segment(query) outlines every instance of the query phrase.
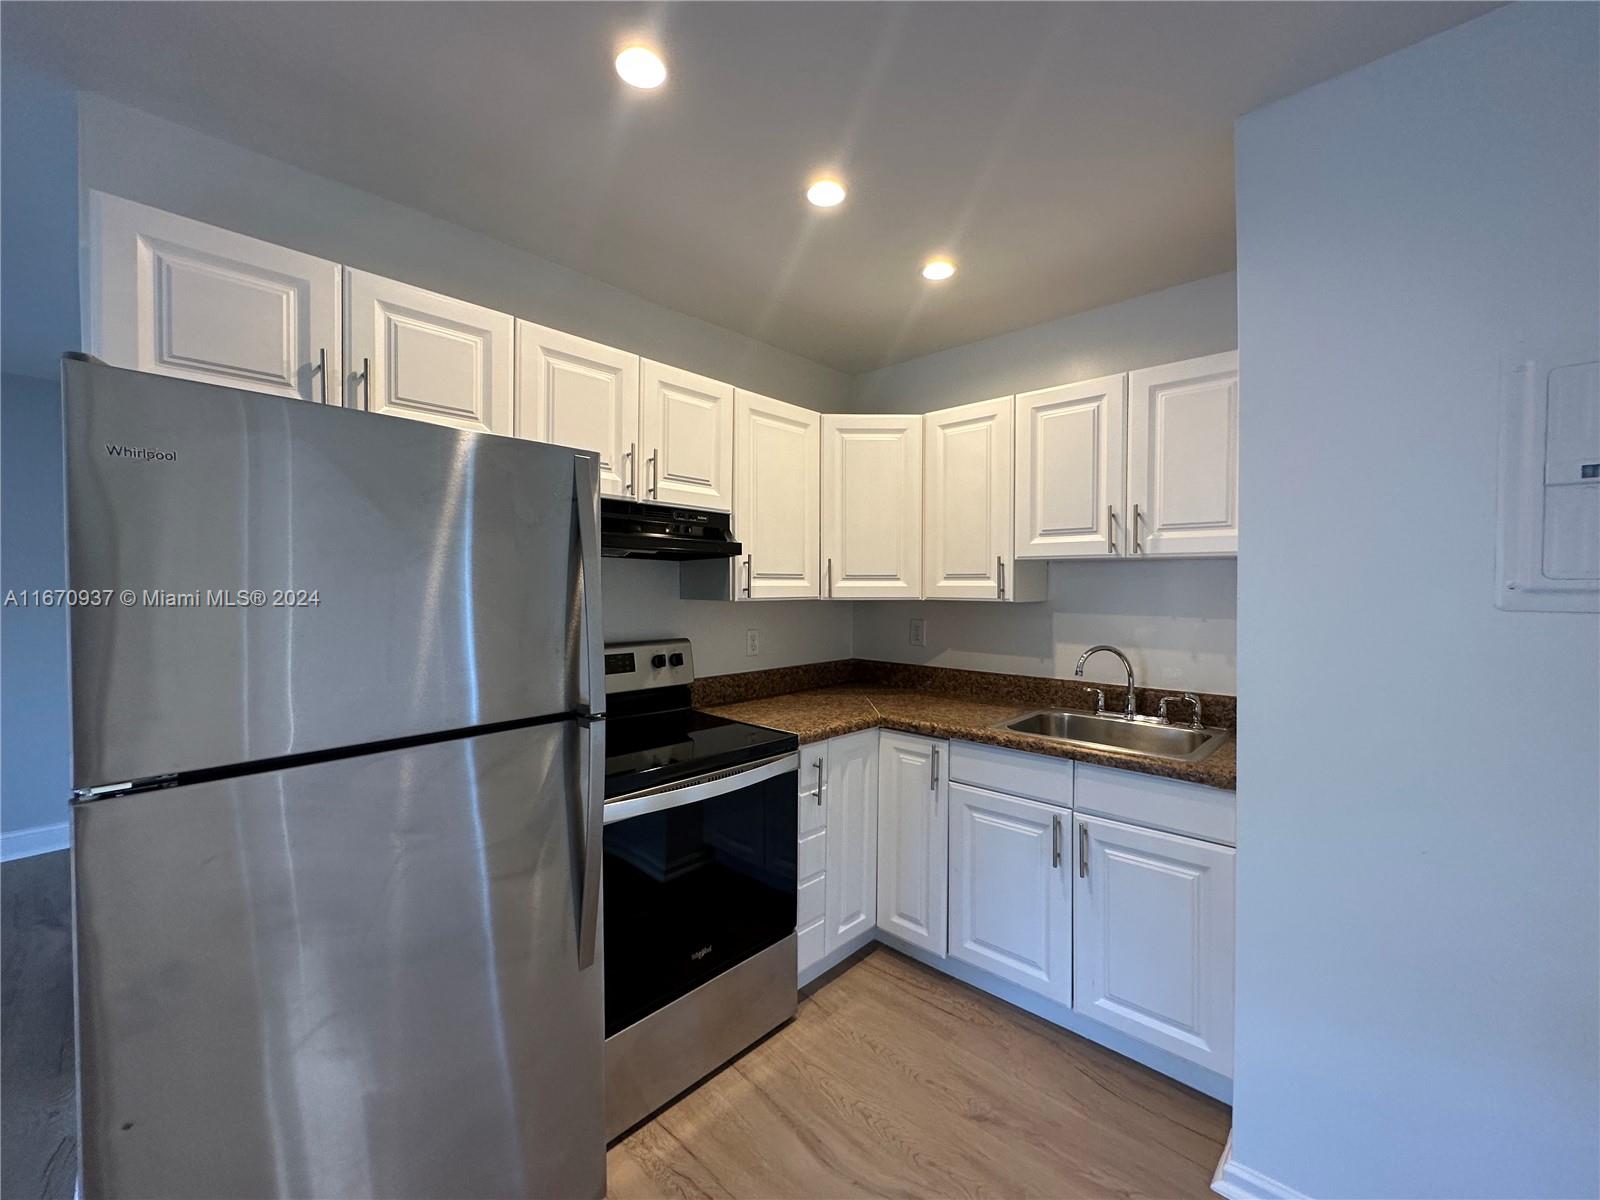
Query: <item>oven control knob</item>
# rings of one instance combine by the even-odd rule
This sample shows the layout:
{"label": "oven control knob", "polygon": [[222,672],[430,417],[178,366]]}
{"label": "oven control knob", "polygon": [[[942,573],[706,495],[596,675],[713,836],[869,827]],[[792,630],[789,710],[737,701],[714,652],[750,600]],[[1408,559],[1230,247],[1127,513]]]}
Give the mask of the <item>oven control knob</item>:
{"label": "oven control knob", "polygon": [[680,652],[673,652],[670,656],[668,661],[672,667],[681,667],[684,663],[684,655]]}
{"label": "oven control knob", "polygon": [[667,664],[667,658],[665,654],[656,653],[651,659],[651,668],[658,669],[664,668]]}

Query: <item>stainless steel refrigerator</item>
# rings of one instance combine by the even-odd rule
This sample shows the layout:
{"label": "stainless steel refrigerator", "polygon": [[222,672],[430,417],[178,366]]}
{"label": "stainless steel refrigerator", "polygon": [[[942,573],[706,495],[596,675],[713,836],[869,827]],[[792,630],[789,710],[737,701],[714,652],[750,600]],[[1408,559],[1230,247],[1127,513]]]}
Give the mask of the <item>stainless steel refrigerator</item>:
{"label": "stainless steel refrigerator", "polygon": [[157,377],[69,356],[63,367],[72,656],[74,907],[83,1194],[92,1197],[598,1197],[604,1194],[602,957],[597,953],[605,730],[595,459],[568,449]]}

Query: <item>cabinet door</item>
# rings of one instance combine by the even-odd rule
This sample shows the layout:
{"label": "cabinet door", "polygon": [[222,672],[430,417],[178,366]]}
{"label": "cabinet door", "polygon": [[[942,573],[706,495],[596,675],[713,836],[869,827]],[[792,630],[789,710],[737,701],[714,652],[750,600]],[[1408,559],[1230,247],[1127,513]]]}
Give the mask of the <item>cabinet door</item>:
{"label": "cabinet door", "polygon": [[918,598],[921,587],[922,459],[922,417],[826,415],[822,423],[822,540],[824,597],[846,599],[889,598]]}
{"label": "cabinet door", "polygon": [[645,360],[641,363],[642,381],[640,431],[643,499],[724,511],[732,510],[734,397],[733,387],[674,367]]}
{"label": "cabinet door", "polygon": [[511,316],[407,284],[347,268],[345,276],[347,356],[353,405],[371,412],[420,420],[461,429],[507,435],[514,433],[512,381],[514,320]]}
{"label": "cabinet door", "polygon": [[337,264],[92,190],[89,195],[88,350],[113,365],[201,382],[298,399],[340,402],[340,269]]}
{"label": "cabinet door", "polygon": [[1072,1000],[1072,904],[1071,811],[1040,803],[1010,797],[954,782],[950,786],[950,955],[1068,1006]]}
{"label": "cabinet door", "polygon": [[827,925],[826,948],[829,953],[874,927],[877,913],[878,730],[870,730],[830,740],[826,766],[827,852]]}
{"label": "cabinet door", "polygon": [[1126,376],[1118,375],[1021,394],[1016,397],[1016,444],[1015,469],[1016,557],[1021,558],[1101,557],[1123,553]]}
{"label": "cabinet door", "polygon": [[827,924],[826,914],[827,836],[826,790],[827,742],[820,742],[800,747],[797,876],[797,969],[803,972],[823,958],[826,952]]}
{"label": "cabinet door", "polygon": [[1012,557],[1012,397],[1007,397],[927,414],[924,418],[924,597],[999,600]]}
{"label": "cabinet door", "polygon": [[1238,547],[1238,441],[1239,385],[1238,355],[1235,351],[1129,373],[1129,458],[1130,552],[1149,555],[1236,555]]}
{"label": "cabinet door", "polygon": [[516,323],[516,436],[594,451],[600,456],[600,488],[605,495],[634,496],[638,473],[637,450],[639,414],[639,360],[636,355],[519,319]]}
{"label": "cabinet door", "polygon": [[1082,815],[1076,817],[1074,1010],[1225,1075],[1231,1075],[1233,1036],[1234,922],[1234,850],[1201,841]]}
{"label": "cabinet door", "polygon": [[948,786],[943,773],[946,744],[905,734],[884,732],[879,739],[878,928],[941,957],[946,951],[948,823],[946,815]]}
{"label": "cabinet door", "polygon": [[820,414],[743,390],[736,391],[734,453],[734,533],[743,546],[744,558],[737,565],[735,597],[745,599],[817,598],[820,584],[819,554]]}

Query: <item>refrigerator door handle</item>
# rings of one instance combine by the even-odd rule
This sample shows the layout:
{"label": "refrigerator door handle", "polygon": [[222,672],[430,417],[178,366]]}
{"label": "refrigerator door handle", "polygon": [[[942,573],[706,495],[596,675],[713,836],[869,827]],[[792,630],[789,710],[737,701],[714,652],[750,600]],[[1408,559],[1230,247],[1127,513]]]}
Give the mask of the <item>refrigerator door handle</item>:
{"label": "refrigerator door handle", "polygon": [[600,612],[600,544],[597,530],[599,494],[598,478],[594,459],[584,453],[574,456],[575,490],[583,580],[580,601],[580,619],[583,665],[579,705],[584,715],[603,716],[605,711],[605,693],[603,661],[603,627]]}
{"label": "refrigerator door handle", "polygon": [[605,720],[579,722],[586,737],[585,762],[581,771],[579,785],[584,811],[583,875],[581,882],[578,935],[578,966],[581,971],[595,964],[603,863],[605,783]]}

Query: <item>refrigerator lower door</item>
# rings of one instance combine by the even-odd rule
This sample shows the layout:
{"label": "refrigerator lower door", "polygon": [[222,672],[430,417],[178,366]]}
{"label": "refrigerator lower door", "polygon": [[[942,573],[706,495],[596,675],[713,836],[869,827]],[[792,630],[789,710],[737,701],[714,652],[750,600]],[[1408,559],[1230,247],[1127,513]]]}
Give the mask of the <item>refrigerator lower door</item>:
{"label": "refrigerator lower door", "polygon": [[569,449],[68,360],[63,364],[69,584],[98,599],[71,609],[73,787],[83,789],[566,712],[604,711],[600,676],[598,491],[591,457]]}
{"label": "refrigerator lower door", "polygon": [[75,807],[74,872],[84,1197],[598,1197],[604,1194],[602,966],[578,967],[588,837],[601,834],[589,795],[587,761],[604,729],[568,721],[87,803]]}

